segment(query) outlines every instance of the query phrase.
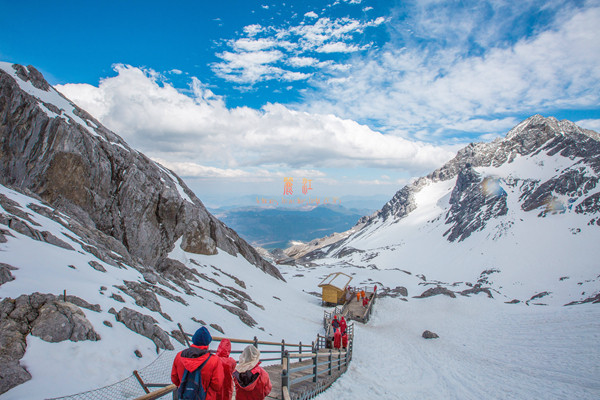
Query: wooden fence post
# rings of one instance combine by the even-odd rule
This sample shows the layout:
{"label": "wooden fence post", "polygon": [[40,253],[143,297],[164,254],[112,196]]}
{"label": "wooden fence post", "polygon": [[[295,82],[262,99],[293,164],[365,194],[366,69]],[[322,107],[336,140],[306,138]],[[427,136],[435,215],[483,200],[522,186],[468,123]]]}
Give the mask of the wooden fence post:
{"label": "wooden fence post", "polygon": [[285,393],[285,392],[286,387],[289,393],[289,375],[288,371],[289,365],[289,354],[286,350],[285,353],[282,359],[282,397],[283,397]]}
{"label": "wooden fence post", "polygon": [[177,323],[178,327],[183,336],[187,346],[190,347],[190,344],[188,338],[183,329],[181,323]]}
{"label": "wooden fence post", "polygon": [[314,353],[313,360],[313,382],[317,382],[317,374],[318,370],[317,369],[318,357],[318,353]]}
{"label": "wooden fence post", "polygon": [[328,359],[329,364],[328,367],[328,375],[332,375],[332,351],[330,348]]}
{"label": "wooden fence post", "polygon": [[144,382],[141,378],[137,370],[135,370],[134,369],[133,374],[142,388],[145,392],[146,393],[150,393],[149,389],[147,387]]}

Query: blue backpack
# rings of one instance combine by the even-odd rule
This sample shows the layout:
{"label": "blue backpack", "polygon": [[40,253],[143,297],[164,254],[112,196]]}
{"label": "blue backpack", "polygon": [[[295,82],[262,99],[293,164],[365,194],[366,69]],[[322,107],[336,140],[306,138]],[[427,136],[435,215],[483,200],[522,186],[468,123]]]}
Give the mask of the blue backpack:
{"label": "blue backpack", "polygon": [[187,369],[184,372],[180,385],[178,389],[178,398],[181,400],[206,400],[206,393],[202,385],[201,375],[201,371],[204,366],[213,354],[209,354],[209,356],[197,369],[190,373]]}

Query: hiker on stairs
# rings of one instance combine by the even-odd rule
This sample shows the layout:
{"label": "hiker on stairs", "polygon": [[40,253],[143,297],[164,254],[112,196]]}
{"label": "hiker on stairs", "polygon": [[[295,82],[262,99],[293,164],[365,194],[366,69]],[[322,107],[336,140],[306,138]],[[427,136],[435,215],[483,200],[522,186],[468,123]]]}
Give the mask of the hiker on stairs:
{"label": "hiker on stairs", "polygon": [[259,366],[260,362],[260,351],[252,345],[248,345],[243,351],[239,358],[238,363],[233,374],[236,391],[236,400],[262,400],[271,392],[272,386],[268,373],[263,368]]}
{"label": "hiker on stairs", "polygon": [[342,336],[340,331],[339,329],[335,331],[334,336],[334,348],[339,350],[341,346],[341,338]]}
{"label": "hiker on stairs", "polygon": [[195,332],[192,338],[192,343],[191,347],[180,352],[176,356],[173,362],[171,377],[171,382],[179,387],[178,393],[180,399],[195,398],[194,396],[204,391],[206,400],[216,400],[218,394],[221,390],[224,378],[222,363],[218,357],[210,353],[208,346],[213,339],[206,327],[202,327]]}
{"label": "hiker on stairs", "polygon": [[236,364],[235,358],[230,357],[231,349],[231,343],[229,339],[223,339],[220,343],[217,350],[216,355],[220,358],[223,368],[224,375],[224,379],[222,388],[220,392],[217,396],[217,400],[230,400],[232,399],[234,383],[233,385],[233,374]]}
{"label": "hiker on stairs", "polygon": [[341,319],[340,324],[339,322],[341,332],[343,336],[346,332],[347,327],[347,323],[344,317],[342,315]]}
{"label": "hiker on stairs", "polygon": [[334,315],[332,322],[333,329],[334,333],[340,328],[340,324],[337,318],[337,315]]}

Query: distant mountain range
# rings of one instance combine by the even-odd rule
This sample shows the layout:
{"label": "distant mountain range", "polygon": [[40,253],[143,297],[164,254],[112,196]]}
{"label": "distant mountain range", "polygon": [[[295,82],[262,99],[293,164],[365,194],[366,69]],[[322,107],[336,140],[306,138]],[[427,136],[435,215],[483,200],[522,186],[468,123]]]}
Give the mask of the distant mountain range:
{"label": "distant mountain range", "polygon": [[215,216],[232,228],[242,237],[253,245],[267,249],[284,248],[289,246],[291,242],[305,242],[337,232],[343,232],[354,226],[367,210],[350,209],[337,205],[329,205],[310,208],[301,208],[295,209],[283,207],[277,208],[253,207],[245,207],[222,210],[213,210]]}

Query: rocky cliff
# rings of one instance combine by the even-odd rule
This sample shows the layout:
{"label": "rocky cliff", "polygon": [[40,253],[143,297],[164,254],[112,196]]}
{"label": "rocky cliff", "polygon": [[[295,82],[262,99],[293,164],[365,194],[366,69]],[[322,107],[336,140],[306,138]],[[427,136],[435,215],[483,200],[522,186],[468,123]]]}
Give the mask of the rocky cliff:
{"label": "rocky cliff", "polygon": [[283,280],[278,270],[259,256],[257,252],[233,231],[210,214],[199,200],[175,174],[131,148],[118,136],[52,88],[35,68],[3,63],[0,71],[0,184],[32,192],[61,212],[74,217],[84,226],[101,232],[111,239],[105,240],[107,248],[143,268],[157,269],[179,239],[181,248],[187,252],[199,254],[216,254],[218,248],[232,255],[239,254],[268,274]]}

